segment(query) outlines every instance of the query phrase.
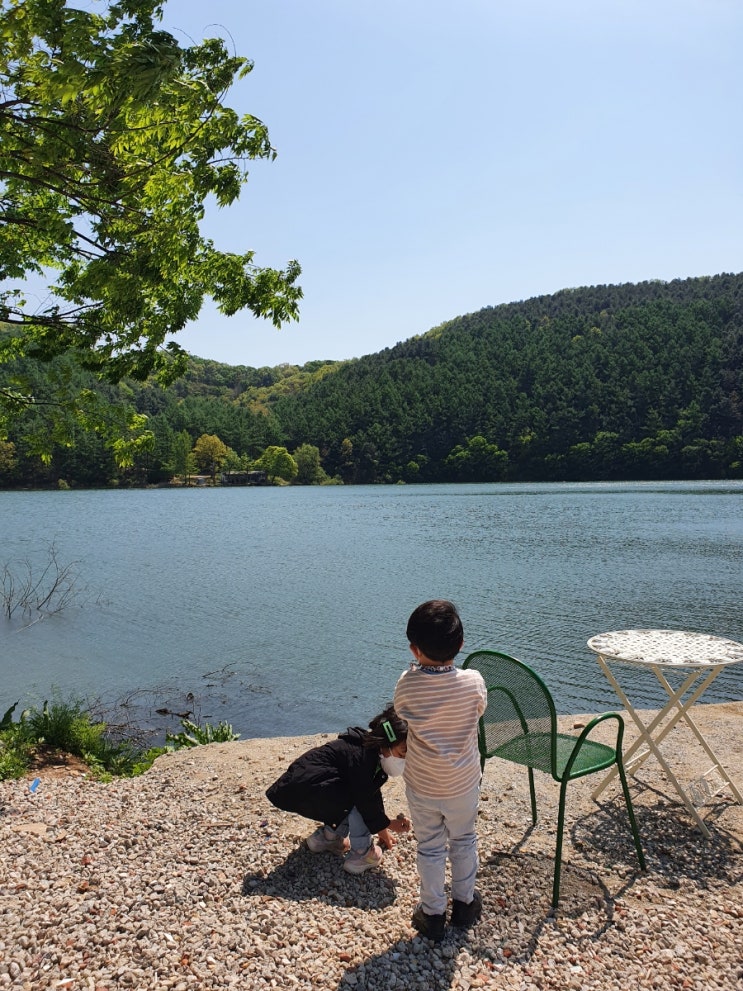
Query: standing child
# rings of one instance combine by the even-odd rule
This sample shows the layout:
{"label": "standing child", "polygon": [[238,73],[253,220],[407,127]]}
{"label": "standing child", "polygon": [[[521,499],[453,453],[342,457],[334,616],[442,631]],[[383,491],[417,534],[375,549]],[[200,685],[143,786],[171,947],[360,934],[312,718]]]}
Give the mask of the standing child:
{"label": "standing child", "polygon": [[370,722],[368,730],[351,726],[335,740],[310,750],[295,760],[265,794],[278,809],[299,814],[322,823],[307,839],[307,845],[312,853],[330,852],[345,857],[343,869],[352,874],[360,874],[379,865],[383,858],[382,848],[374,842],[372,834],[376,833],[382,847],[391,848],[395,842],[391,834],[410,830],[410,821],[402,815],[391,821],[385,811],[380,789],[389,777],[401,774],[405,763],[407,727],[391,705]]}
{"label": "standing child", "polygon": [[395,710],[408,724],[408,746],[404,774],[408,802],[417,842],[417,864],[420,881],[420,903],[413,914],[412,923],[422,935],[439,942],[444,936],[446,916],[445,874],[447,855],[451,866],[452,926],[465,927],[475,924],[482,912],[482,900],[475,888],[478,860],[475,824],[479,799],[481,771],[477,739],[478,719],[486,709],[487,691],[478,671],[456,668],[453,662],[463,643],[463,627],[455,605],[445,600],[431,600],[417,607],[408,620],[407,635],[415,661],[399,679],[394,696]]}

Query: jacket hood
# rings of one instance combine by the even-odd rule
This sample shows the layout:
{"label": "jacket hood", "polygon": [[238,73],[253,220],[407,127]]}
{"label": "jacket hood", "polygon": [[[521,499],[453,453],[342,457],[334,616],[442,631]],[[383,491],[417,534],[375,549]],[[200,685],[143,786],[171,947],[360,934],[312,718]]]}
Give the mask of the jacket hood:
{"label": "jacket hood", "polygon": [[339,734],[338,739],[342,740],[347,743],[358,746],[363,746],[364,739],[368,731],[360,727],[348,727],[345,732]]}

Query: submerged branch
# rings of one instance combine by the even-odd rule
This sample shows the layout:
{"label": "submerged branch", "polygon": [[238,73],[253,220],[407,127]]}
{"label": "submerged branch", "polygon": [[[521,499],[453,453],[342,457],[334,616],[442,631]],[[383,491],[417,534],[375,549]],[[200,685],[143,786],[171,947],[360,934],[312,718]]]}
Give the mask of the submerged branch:
{"label": "submerged branch", "polygon": [[77,593],[77,576],[74,569],[76,562],[64,565],[58,560],[56,544],[52,543],[48,549],[47,560],[40,573],[28,558],[24,563],[23,572],[18,576],[7,562],[4,566],[0,578],[0,606],[6,620],[10,620],[17,614],[30,618],[33,623],[47,616],[59,613],[74,599]]}

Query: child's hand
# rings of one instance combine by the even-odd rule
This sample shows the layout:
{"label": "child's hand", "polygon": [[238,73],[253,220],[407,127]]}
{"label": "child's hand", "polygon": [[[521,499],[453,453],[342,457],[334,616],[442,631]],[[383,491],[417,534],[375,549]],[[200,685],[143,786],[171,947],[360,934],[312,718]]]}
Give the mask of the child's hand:
{"label": "child's hand", "polygon": [[393,848],[396,842],[389,831],[389,829],[383,829],[377,834],[379,842],[383,849],[389,850]]}
{"label": "child's hand", "polygon": [[396,818],[390,822],[388,829],[398,833],[404,833],[409,831],[411,827],[411,822],[401,812]]}

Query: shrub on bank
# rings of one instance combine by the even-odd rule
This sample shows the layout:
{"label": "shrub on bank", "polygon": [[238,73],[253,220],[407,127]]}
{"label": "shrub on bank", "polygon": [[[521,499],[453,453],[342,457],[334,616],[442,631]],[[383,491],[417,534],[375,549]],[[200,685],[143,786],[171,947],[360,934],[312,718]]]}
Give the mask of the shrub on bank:
{"label": "shrub on bank", "polygon": [[228,724],[221,722],[215,727],[182,720],[183,732],[166,735],[167,746],[144,748],[131,740],[114,738],[107,732],[107,723],[94,720],[80,699],[64,701],[57,699],[50,703],[45,701],[41,708],[33,707],[23,711],[16,722],[13,717],[18,701],[7,710],[0,721],[0,779],[19,778],[28,773],[42,746],[77,757],[87,765],[96,778],[105,780],[115,776],[136,776],[148,770],[156,758],[167,751],[213,742],[230,742],[239,738]]}

